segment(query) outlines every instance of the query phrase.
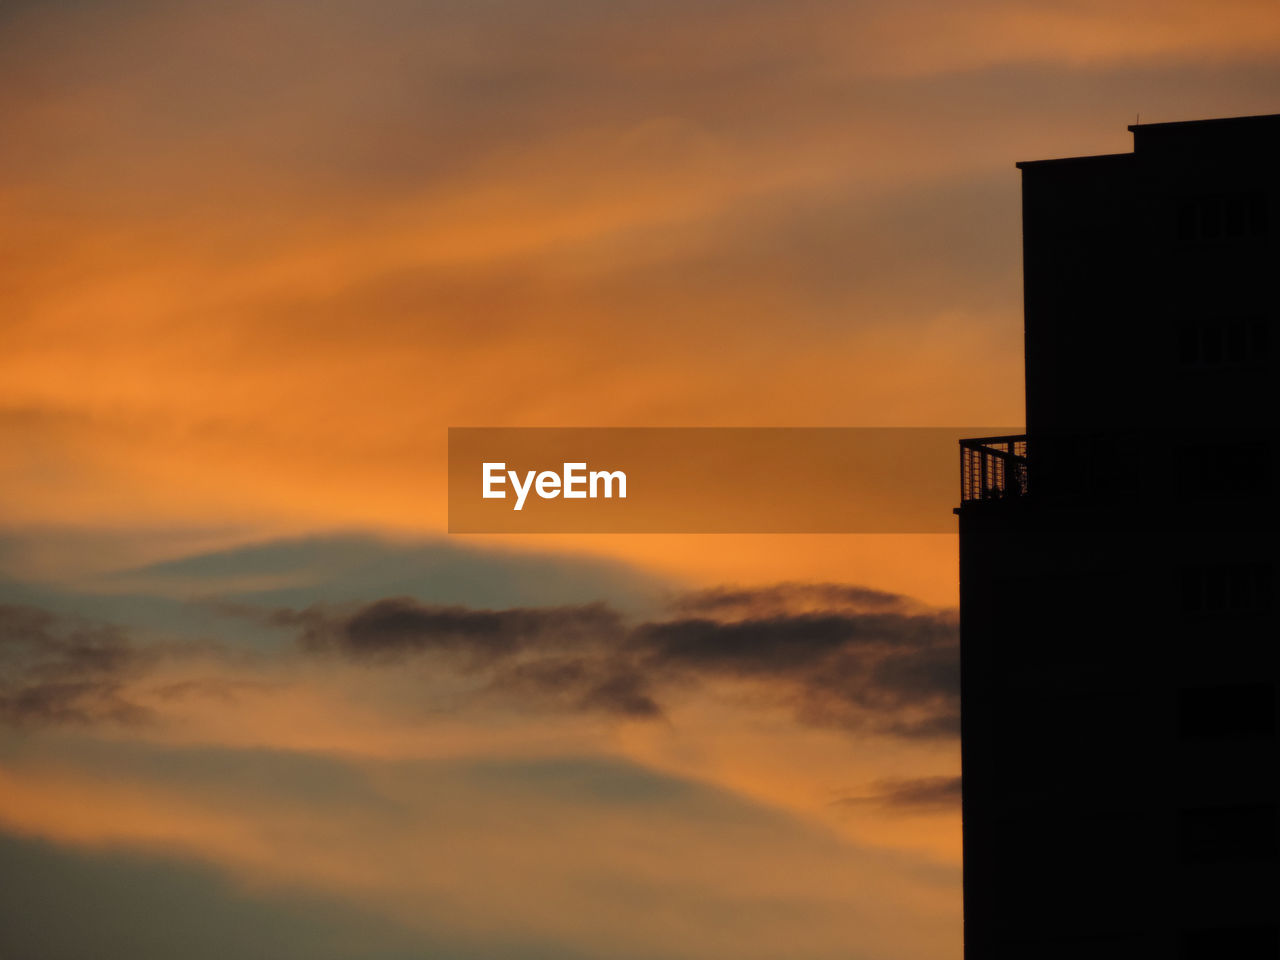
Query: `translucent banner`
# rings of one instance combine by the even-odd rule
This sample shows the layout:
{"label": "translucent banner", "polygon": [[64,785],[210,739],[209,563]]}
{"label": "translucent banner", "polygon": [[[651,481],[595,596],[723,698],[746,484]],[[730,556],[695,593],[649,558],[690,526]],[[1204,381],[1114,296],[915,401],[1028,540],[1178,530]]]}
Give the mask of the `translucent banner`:
{"label": "translucent banner", "polygon": [[1018,427],[928,427],[920,428],[451,428],[449,432],[449,531],[459,533],[955,533],[953,509],[960,501],[960,439],[1017,433]]}

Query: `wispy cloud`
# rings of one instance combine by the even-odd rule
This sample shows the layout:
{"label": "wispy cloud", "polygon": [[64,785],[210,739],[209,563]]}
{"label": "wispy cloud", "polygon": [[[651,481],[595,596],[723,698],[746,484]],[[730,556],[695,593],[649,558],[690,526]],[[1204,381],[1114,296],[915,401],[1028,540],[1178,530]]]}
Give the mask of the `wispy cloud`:
{"label": "wispy cloud", "polygon": [[872,804],[897,810],[914,811],[939,809],[950,810],[960,807],[962,793],[962,782],[960,776],[936,776],[932,777],[881,780],[872,784],[873,791],[866,795],[841,798],[834,803],[850,807],[857,807]]}
{"label": "wispy cloud", "polygon": [[[6,676],[49,699],[76,682],[96,684],[54,708],[7,710],[0,774],[0,827],[76,847],[105,845],[206,861],[252,883],[337,897],[471,950],[500,942],[601,956],[776,956],[784,939],[804,957],[843,957],[852,936],[878,955],[913,958],[945,941],[954,923],[955,818],[952,806],[917,802],[911,789],[883,785],[884,755],[927,773],[955,768],[951,735],[921,736],[920,720],[954,710],[954,691],[902,679],[885,665],[954,655],[954,617],[896,595],[849,585],[789,583],[761,588],[722,588],[673,597],[667,617],[630,617],[606,604],[490,609],[431,604],[405,598],[295,609],[239,604],[223,608],[222,627],[229,637],[250,617],[289,640],[272,653],[208,641],[180,643],[27,606],[2,608]],[[903,938],[864,911],[873,899],[892,916],[928,916],[929,933]],[[758,924],[705,925],[706,917],[735,915],[748,903],[772,905]],[[637,952],[617,945],[616,930],[639,923],[637,910],[649,917]],[[831,799],[896,792],[895,799],[858,806]],[[850,899],[875,879],[876,895]],[[763,874],[750,866],[764,859],[775,867]]]}
{"label": "wispy cloud", "polygon": [[914,423],[1017,421],[1021,381],[982,373],[1016,366],[1020,356],[1016,158],[1125,149],[1131,108],[1151,118],[1267,110],[1280,90],[1280,25],[1270,3],[1219,3],[1209,24],[1195,3],[1016,3],[677,3],[584,5],[559,1],[483,4],[306,5],[276,0],[216,5],[24,5],[6,22],[3,102],[13,145],[1,159],[7,338],[0,364],[0,494],[34,522],[235,524],[259,530],[345,525],[425,531],[443,527],[443,452],[430,439],[449,424]]}
{"label": "wispy cloud", "polygon": [[118,628],[54,614],[31,606],[0,605],[0,722],[17,725],[29,725],[108,722],[134,724],[149,720],[152,712],[128,698],[126,686],[141,673],[149,658],[135,647]]}
{"label": "wispy cloud", "polygon": [[565,709],[609,712],[638,717],[660,717],[664,699],[704,681],[733,681],[790,708],[802,723],[915,737],[952,737],[958,733],[958,662],[955,614],[918,608],[905,598],[854,586],[790,584],[758,589],[712,590],[674,599],[672,618],[630,623],[604,604],[491,611],[422,604],[407,598],[387,599],[346,611],[322,607],[264,612],[258,615],[272,624],[296,629],[300,646],[311,652],[337,653],[360,663],[399,663],[410,658],[429,658],[433,669],[482,676],[476,693]]}

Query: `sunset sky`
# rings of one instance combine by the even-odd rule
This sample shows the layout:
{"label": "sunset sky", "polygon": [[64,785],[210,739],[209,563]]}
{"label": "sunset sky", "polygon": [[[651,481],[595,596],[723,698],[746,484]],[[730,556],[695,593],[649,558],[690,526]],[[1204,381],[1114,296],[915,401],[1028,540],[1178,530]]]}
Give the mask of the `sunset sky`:
{"label": "sunset sky", "polygon": [[955,537],[944,535],[447,535],[445,432],[452,426],[951,426],[1023,422],[1018,160],[1130,150],[1127,123],[1280,112],[1280,12],[1273,0],[1068,2],[759,0],[295,0],[43,3],[13,0],[0,12],[0,666],[0,954],[7,957],[583,960],[955,960],[961,956]]}

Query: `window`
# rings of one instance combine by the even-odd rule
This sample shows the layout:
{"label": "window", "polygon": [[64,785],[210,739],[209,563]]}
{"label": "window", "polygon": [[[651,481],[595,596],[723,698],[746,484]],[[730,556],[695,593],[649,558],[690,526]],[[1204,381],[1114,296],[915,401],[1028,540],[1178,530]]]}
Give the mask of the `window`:
{"label": "window", "polygon": [[1275,960],[1280,949],[1280,931],[1276,926],[1267,925],[1183,932],[1179,954],[1180,960],[1264,960]]}
{"label": "window", "polygon": [[1178,327],[1178,362],[1185,367],[1214,367],[1259,365],[1269,361],[1271,348],[1271,324],[1266,318],[1254,316],[1187,320]]}
{"label": "window", "polygon": [[1278,813],[1276,804],[1252,804],[1182,810],[1179,815],[1179,852],[1183,863],[1201,863],[1272,860],[1280,854],[1280,832],[1278,828]]}
{"label": "window", "polygon": [[1180,581],[1180,599],[1183,613],[1189,616],[1211,616],[1260,613],[1270,608],[1274,577],[1271,563],[1240,563],[1198,566],[1184,569]]}
{"label": "window", "polygon": [[1207,443],[1184,446],[1177,451],[1177,469],[1179,492],[1182,497],[1224,499],[1256,497],[1269,494],[1271,487],[1271,457],[1267,445],[1259,440],[1230,443]]}
{"label": "window", "polygon": [[1263,238],[1269,233],[1267,196],[1261,190],[1192,198],[1181,203],[1178,210],[1178,239],[1185,242],[1210,243],[1242,239]]}
{"label": "window", "polygon": [[1263,683],[1244,683],[1183,689],[1178,693],[1177,728],[1179,739],[1235,740],[1274,739],[1276,735],[1277,693],[1274,685]]}

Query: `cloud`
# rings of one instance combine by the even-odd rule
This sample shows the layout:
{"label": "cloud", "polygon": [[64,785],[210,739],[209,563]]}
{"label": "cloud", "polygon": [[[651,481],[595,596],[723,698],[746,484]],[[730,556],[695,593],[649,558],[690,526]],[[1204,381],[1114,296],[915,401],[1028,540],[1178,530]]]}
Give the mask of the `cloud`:
{"label": "cloud", "polygon": [[960,776],[934,776],[928,777],[880,780],[874,785],[875,791],[872,795],[840,798],[835,804],[851,807],[872,804],[902,811],[927,811],[956,808],[960,805],[962,793],[962,782]]}
{"label": "cloud", "polygon": [[623,660],[594,657],[540,657],[499,671],[486,689],[486,695],[504,698],[512,696],[580,712],[597,712],[633,718],[656,718],[663,714],[647,676]]}
{"label": "cloud", "polygon": [[250,665],[253,656],[206,639],[180,640],[172,636],[160,641],[139,642],[128,630],[118,625],[26,604],[0,603],[0,723],[17,727],[114,724],[155,727],[172,707],[197,699],[228,706],[242,702],[244,698],[280,688],[281,681],[245,676],[221,676],[218,671]]}
{"label": "cloud", "polygon": [[[422,941],[394,956],[505,957],[525,946],[531,956],[663,960],[721,957],[821,960],[861,956],[898,960],[945,956],[959,941],[959,865],[867,843],[845,842],[782,810],[688,776],[671,776],[625,760],[586,756],[371,760],[288,751],[156,748],[112,740],[88,750],[60,742],[0,763],[0,830],[70,846],[130,850],[136,864],[212,863],[231,874],[239,894],[256,900],[306,894],[372,911]],[[171,926],[204,929],[163,911],[140,928],[172,935]],[[377,939],[332,954],[374,958]],[[105,956],[130,939],[117,937],[98,954]],[[170,895],[155,900],[178,907]]]}
{"label": "cloud", "polygon": [[[394,919],[333,897],[322,898],[295,888],[256,892],[252,897],[208,862],[139,856],[135,850],[82,851],[30,837],[0,834],[0,879],[6,891],[4,946],[9,955],[32,957],[92,956],[107,960],[181,956],[190,960],[221,960],[229,956],[255,956],[267,949],[274,960],[401,960],[444,953],[460,960],[529,960],[546,955],[517,950],[472,953],[412,932]],[[67,904],[80,903],[73,922],[68,922]]]}
{"label": "cloud", "polygon": [[[933,956],[950,939],[958,879],[958,819],[954,806],[929,805],[883,777],[910,772],[921,778],[955,772],[958,743],[918,735],[923,717],[946,718],[946,694],[928,688],[932,670],[877,669],[876,665],[954,648],[953,617],[900,596],[843,584],[788,583],[754,589],[724,588],[674,597],[664,615],[626,615],[607,603],[488,609],[403,598],[293,608],[241,605],[222,611],[220,639],[246,629],[245,616],[275,640],[274,652],[175,641],[27,607],[4,608],[5,663],[57,665],[57,675],[118,682],[117,698],[147,710],[150,722],[122,730],[108,711],[82,709],[74,724],[32,714],[17,731],[0,730],[0,828],[76,846],[113,846],[213,862],[262,889],[296,886],[364,904],[437,935],[488,944],[498,914],[503,935],[556,942],[556,957],[580,948],[590,956],[846,956],[852,930],[869,956]],[[889,949],[904,924],[917,929],[924,895],[944,905],[937,934],[913,953]],[[884,923],[885,938],[867,932],[884,919],[855,913],[882,900],[887,877],[902,880],[901,922]],[[615,939],[639,914],[667,916],[685,910],[640,946]],[[897,685],[902,690],[825,690],[818,676],[839,662],[854,685]],[[900,802],[839,803],[835,797],[894,793]],[[743,928],[734,917],[771,904],[758,927]],[[829,912],[835,925],[820,933],[814,919]]]}
{"label": "cloud", "polygon": [[478,691],[478,699],[488,702],[511,699],[576,712],[599,712],[638,717],[658,716],[660,709],[648,690],[648,680],[627,657],[615,652],[629,633],[621,615],[605,603],[553,607],[488,610],[452,605],[429,605],[410,598],[389,598],[365,605],[343,614],[315,606],[301,611],[279,610],[265,614],[267,623],[296,629],[301,648],[312,653],[338,653],[354,661],[366,663],[397,663],[412,655],[432,655],[459,674],[485,673],[488,679]]}
{"label": "cloud", "polygon": [[1007,422],[1019,414],[1021,379],[983,375],[1020,362],[1016,158],[1125,149],[1132,107],[1149,119],[1264,111],[1280,89],[1274,5],[1232,1],[1209,23],[1191,2],[1113,4],[726,2],[585,5],[561,0],[483,4],[303,4],[268,1],[128,11],[130,4],[26,5],[5,32],[4,104],[14,146],[2,156],[6,303],[16,323],[1,359],[1,497],[32,521],[98,524],[231,522],[260,530],[337,524],[420,531],[442,528],[442,446],[424,439],[451,423],[852,423]]}
{"label": "cloud", "polygon": [[540,644],[574,644],[617,633],[620,625],[619,615],[602,604],[560,607],[498,610],[478,610],[457,606],[423,605],[409,598],[383,599],[362,607],[347,617],[332,618],[316,607],[301,612],[279,611],[270,616],[273,623],[301,626],[300,640],[305,647],[316,650],[337,649],[353,657],[386,657],[415,652],[436,651],[463,656],[476,665],[486,664]]}
{"label": "cloud", "polygon": [[[384,597],[410,595],[435,604],[460,604],[475,608],[573,605],[604,599],[625,612],[646,607],[666,586],[660,578],[620,561],[547,550],[518,552],[441,537],[387,537],[346,531],[242,543],[113,572],[103,586],[148,591],[174,597],[208,596],[265,606],[301,608],[316,603],[365,603]],[[8,538],[0,529],[0,557]],[[68,550],[83,545],[68,538]]]}
{"label": "cloud", "polygon": [[903,610],[910,602],[902,595],[855,585],[824,583],[799,583],[789,582],[749,589],[722,587],[690,592],[672,599],[669,604],[671,611],[687,616],[709,615],[725,619],[735,616],[757,616],[799,612],[812,609]]}
{"label": "cloud", "polygon": [[164,683],[154,687],[150,690],[160,701],[174,702],[194,698],[202,698],[228,705],[239,703],[247,695],[269,692],[280,685],[259,680],[222,678],[218,677],[199,677]]}
{"label": "cloud", "polygon": [[748,679],[771,687],[794,707],[798,720],[814,725],[859,728],[869,727],[905,736],[941,736],[958,734],[958,658],[954,619],[950,614],[848,613],[772,617],[724,623],[712,620],[684,620],[645,625],[639,631],[652,648],[646,663],[671,675],[688,672]]}
{"label": "cloud", "polygon": [[[10,724],[138,723],[239,706],[306,677],[311,663],[337,683],[356,666],[371,683],[383,668],[397,667],[395,685],[409,710],[416,681],[418,708],[465,717],[518,713],[666,721],[681,702],[711,698],[785,711],[803,726],[930,740],[952,740],[958,733],[958,656],[955,612],[928,608],[902,596],[854,585],[785,583],[757,588],[720,588],[671,597],[664,615],[634,616],[606,602],[488,609],[399,597],[297,609],[235,602],[196,605],[202,616],[214,608],[221,621],[248,620],[268,638],[255,650],[230,640],[250,625],[225,630],[228,642],[167,637],[140,643],[122,628],[27,605],[0,605],[0,652],[7,679],[0,683],[0,721]],[[283,629],[294,635],[294,649],[271,652],[271,637]]]}
{"label": "cloud", "polygon": [[663,715],[663,703],[692,689],[724,681],[788,707],[801,722],[817,726],[871,730],[906,737],[944,738],[958,735],[958,655],[955,613],[920,608],[904,597],[855,586],[828,584],[784,584],[760,589],[719,589],[675,598],[670,605],[675,617],[631,623],[605,604],[496,610],[424,604],[409,598],[391,598],[345,610],[317,606],[260,612],[259,616],[274,625],[292,628],[305,652],[335,654],[365,664],[403,663],[411,659],[429,660],[433,669],[483,677],[474,694],[483,701],[498,698],[553,709],[653,718]]}
{"label": "cloud", "polygon": [[0,722],[12,725],[112,722],[134,724],[149,720],[151,712],[124,696],[124,685],[148,659],[117,628],[53,614],[30,606],[0,605],[0,716]]}

